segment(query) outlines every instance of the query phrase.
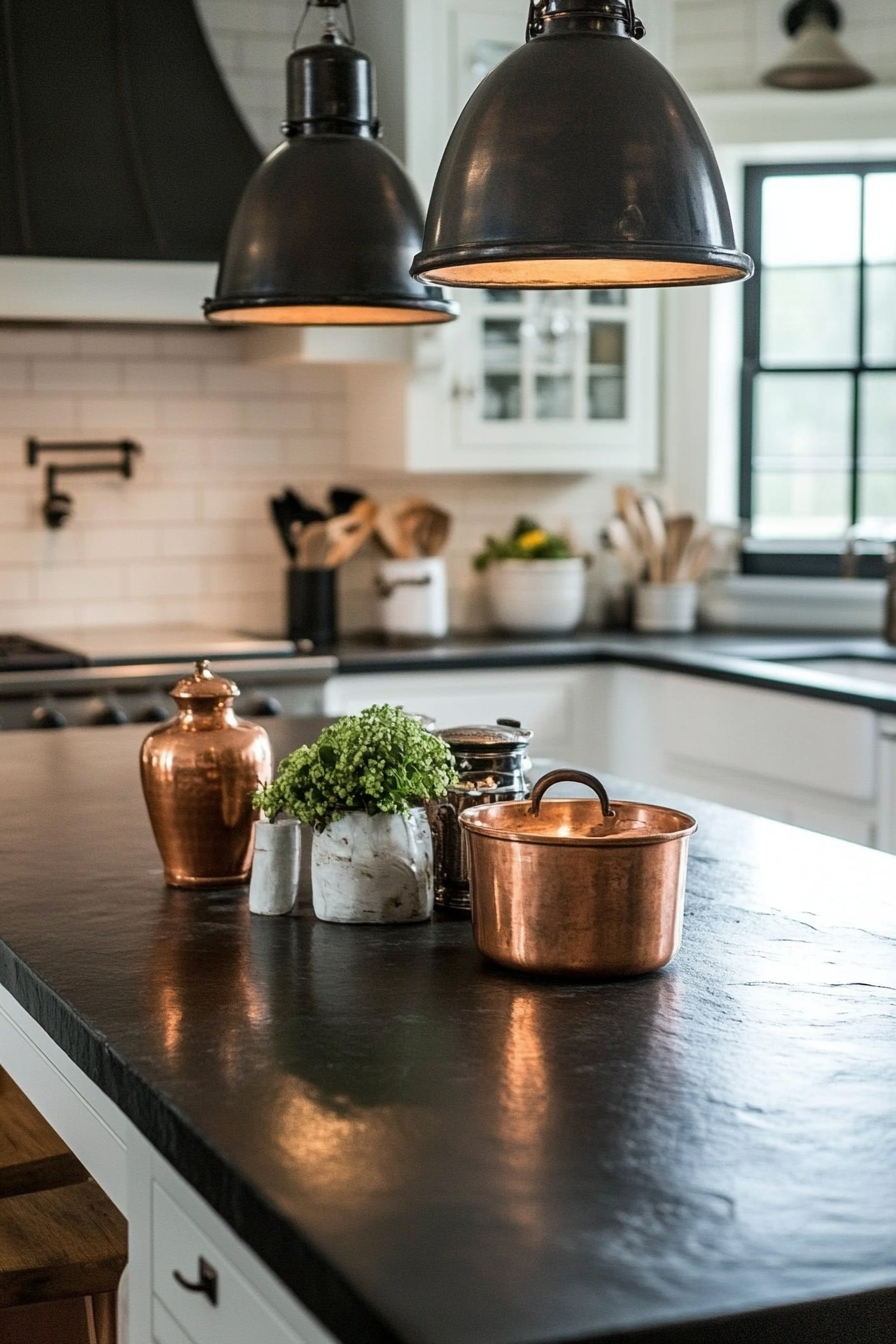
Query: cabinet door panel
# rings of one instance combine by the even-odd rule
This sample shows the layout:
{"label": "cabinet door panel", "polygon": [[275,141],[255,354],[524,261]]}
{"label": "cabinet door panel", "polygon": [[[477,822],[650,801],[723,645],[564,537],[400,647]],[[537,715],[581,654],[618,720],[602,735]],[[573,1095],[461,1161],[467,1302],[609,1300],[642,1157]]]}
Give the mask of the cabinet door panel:
{"label": "cabinet door panel", "polygon": [[671,760],[694,761],[801,786],[817,792],[871,801],[875,791],[875,718],[871,711],[857,707],[761,689],[715,683],[704,678],[667,675],[664,690],[664,734],[666,751]]}

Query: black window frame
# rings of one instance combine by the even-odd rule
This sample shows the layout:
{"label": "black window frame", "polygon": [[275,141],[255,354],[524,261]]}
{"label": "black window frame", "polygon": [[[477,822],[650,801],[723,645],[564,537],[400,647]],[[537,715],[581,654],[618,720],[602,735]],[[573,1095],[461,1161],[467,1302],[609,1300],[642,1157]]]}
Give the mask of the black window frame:
{"label": "black window frame", "polygon": [[[865,372],[896,372],[896,364],[865,364],[866,263],[864,253],[864,180],[867,175],[881,172],[896,173],[896,159],[870,160],[820,160],[811,162],[750,164],[744,168],[744,248],[755,261],[755,275],[744,285],[740,411],[739,517],[748,537],[753,517],[753,470],[755,383],[758,374],[832,373],[852,375],[850,526],[856,522],[859,502],[861,417],[860,406],[860,378]],[[852,174],[863,178],[861,227],[862,245],[859,261],[859,274],[857,362],[851,364],[764,367],[761,361],[762,241],[762,187],[767,178],[779,176],[814,176]],[[838,543],[823,543],[801,550],[797,541],[746,543],[743,555],[744,572],[813,576],[837,575],[840,567]],[[882,558],[875,555],[862,556],[859,571],[862,576],[876,576],[884,571]]]}

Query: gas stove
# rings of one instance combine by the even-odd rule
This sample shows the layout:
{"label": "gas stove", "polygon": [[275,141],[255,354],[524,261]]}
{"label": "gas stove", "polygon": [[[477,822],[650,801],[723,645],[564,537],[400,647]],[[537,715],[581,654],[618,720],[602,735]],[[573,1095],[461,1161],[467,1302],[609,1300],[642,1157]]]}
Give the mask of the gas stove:
{"label": "gas stove", "polygon": [[0,672],[16,672],[83,667],[87,665],[87,658],[74,651],[41,642],[32,638],[16,634],[0,634]]}

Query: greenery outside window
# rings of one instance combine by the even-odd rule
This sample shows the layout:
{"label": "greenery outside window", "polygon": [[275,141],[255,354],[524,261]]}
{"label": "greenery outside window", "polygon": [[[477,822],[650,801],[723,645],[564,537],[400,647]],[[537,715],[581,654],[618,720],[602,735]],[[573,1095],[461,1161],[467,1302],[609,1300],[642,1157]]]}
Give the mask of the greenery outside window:
{"label": "greenery outside window", "polygon": [[855,527],[867,536],[891,534],[896,526],[896,162],[761,165],[745,169],[745,247],[757,263],[756,276],[745,285],[742,395],[740,513],[766,562],[747,566],[777,573],[825,572],[824,566],[801,563],[800,551],[833,557],[847,528]]}

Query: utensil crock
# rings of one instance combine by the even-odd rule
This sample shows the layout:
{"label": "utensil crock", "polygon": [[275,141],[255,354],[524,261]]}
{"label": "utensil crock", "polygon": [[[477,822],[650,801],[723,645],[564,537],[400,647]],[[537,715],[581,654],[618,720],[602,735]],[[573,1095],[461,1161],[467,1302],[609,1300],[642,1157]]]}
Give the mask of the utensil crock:
{"label": "utensil crock", "polygon": [[[688,845],[697,823],[684,812],[643,803],[610,800],[603,785],[594,776],[574,770],[558,770],[541,777],[530,800],[468,808],[457,818],[466,835],[474,939],[481,953],[505,967],[540,974],[597,977],[631,976],[656,970],[669,963],[680,946]],[[578,782],[594,789],[599,801],[580,798],[543,799],[548,788],[559,782]]]}

